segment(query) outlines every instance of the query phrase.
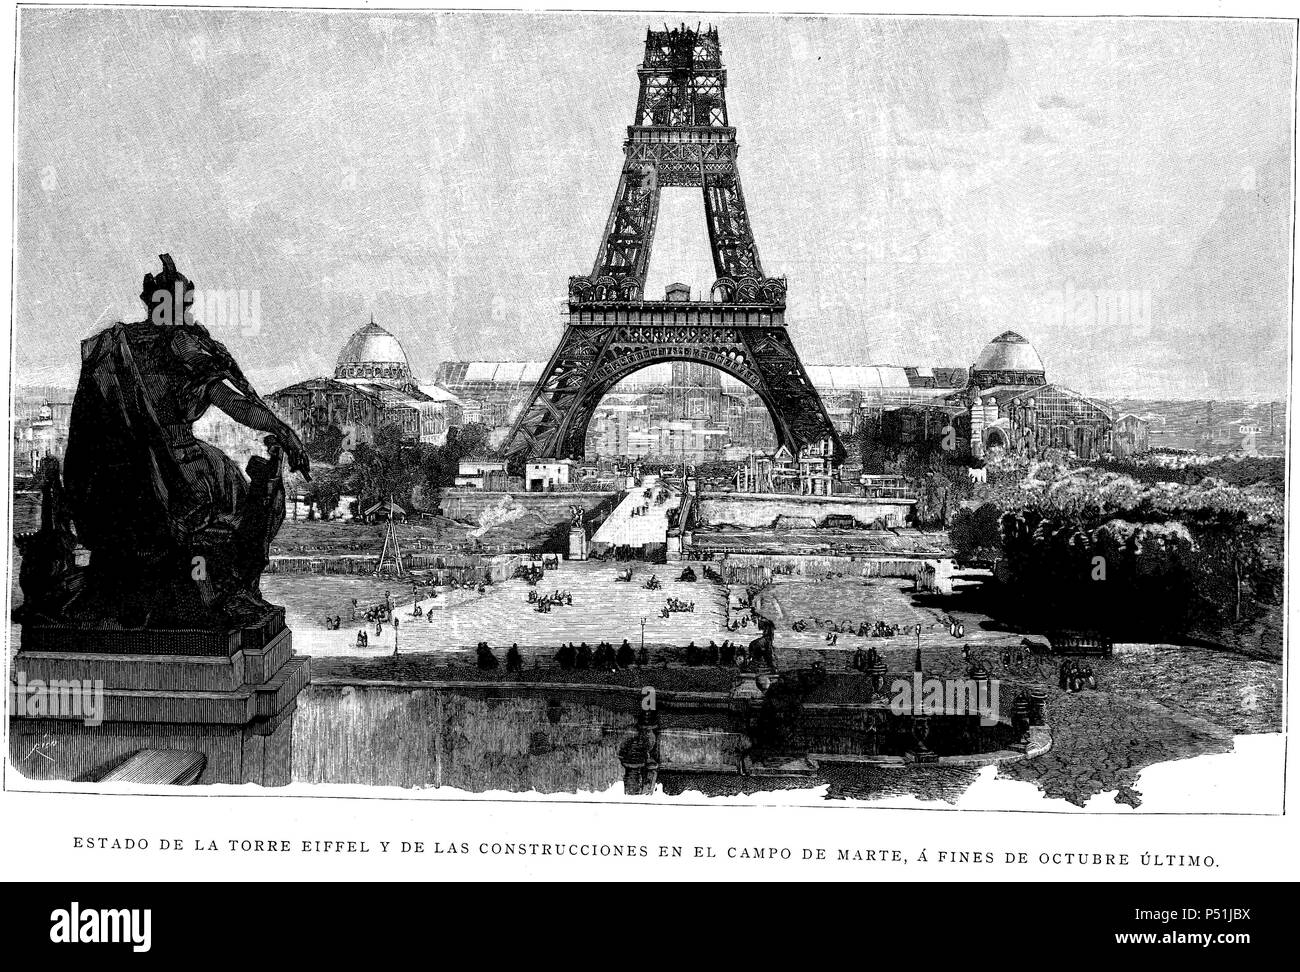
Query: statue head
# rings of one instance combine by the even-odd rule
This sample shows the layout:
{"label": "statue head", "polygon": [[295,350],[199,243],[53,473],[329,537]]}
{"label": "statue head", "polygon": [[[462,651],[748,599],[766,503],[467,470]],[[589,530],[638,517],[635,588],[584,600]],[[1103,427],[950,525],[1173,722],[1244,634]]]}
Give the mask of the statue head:
{"label": "statue head", "polygon": [[189,279],[179,272],[169,254],[161,254],[159,258],[164,269],[160,274],[145,274],[140,297],[148,309],[150,321],[158,325],[193,324],[192,307],[194,296],[194,285]]}

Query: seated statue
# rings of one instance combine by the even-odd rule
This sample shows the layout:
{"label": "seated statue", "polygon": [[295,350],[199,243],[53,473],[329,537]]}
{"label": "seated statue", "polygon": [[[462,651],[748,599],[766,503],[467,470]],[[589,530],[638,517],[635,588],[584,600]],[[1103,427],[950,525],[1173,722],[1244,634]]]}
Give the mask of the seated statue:
{"label": "seated statue", "polygon": [[[41,566],[22,579],[24,602],[15,617],[23,623],[99,628],[182,628],[227,629],[263,623],[281,610],[262,599],[258,582],[285,514],[281,463],[309,478],[309,461],[299,437],[258,396],[225,347],[192,318],[193,284],[178,271],[169,255],[162,255],[163,272],[145,276],[141,298],[150,312],[144,321],[114,324],[82,343],[80,377],[73,404],[62,477],[46,475],[43,532],[31,541]],[[214,405],[243,425],[266,434],[267,455],[250,458],[246,475],[219,449],[194,437],[192,424]],[[75,527],[75,541],[91,553],[84,568],[63,554]]]}

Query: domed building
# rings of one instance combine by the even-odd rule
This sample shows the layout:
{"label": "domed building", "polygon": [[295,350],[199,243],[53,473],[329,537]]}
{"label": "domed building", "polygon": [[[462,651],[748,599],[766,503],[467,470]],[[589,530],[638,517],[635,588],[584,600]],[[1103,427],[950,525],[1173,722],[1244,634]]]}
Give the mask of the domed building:
{"label": "domed building", "polygon": [[1029,387],[1047,384],[1045,371],[1040,357],[1029,341],[1016,332],[1009,330],[997,336],[985,346],[970,369],[970,382],[982,388],[1000,386]]}
{"label": "domed building", "polygon": [[1050,450],[1058,450],[1082,459],[1094,459],[1106,454],[1125,456],[1147,449],[1146,424],[1132,416],[1119,416],[1111,406],[1047,380],[1043,362],[1031,343],[1022,335],[1009,329],[987,343],[971,366],[967,388],[948,399],[950,404],[962,406],[968,420],[959,426],[967,439],[971,456],[981,458],[999,450],[1037,459]]}
{"label": "domed building", "polygon": [[341,380],[356,380],[380,382],[411,390],[418,390],[405,352],[397,338],[375,322],[372,317],[370,322],[352,334],[338,355],[334,378]]}
{"label": "domed building", "polygon": [[434,386],[419,386],[399,339],[372,319],[349,336],[339,353],[333,377],[314,378],[283,388],[266,397],[272,409],[294,428],[315,457],[331,462],[342,452],[350,452],[359,444],[373,442],[380,427],[390,424],[398,426],[407,440],[440,444],[445,439],[448,429],[463,422],[458,400],[452,394]]}

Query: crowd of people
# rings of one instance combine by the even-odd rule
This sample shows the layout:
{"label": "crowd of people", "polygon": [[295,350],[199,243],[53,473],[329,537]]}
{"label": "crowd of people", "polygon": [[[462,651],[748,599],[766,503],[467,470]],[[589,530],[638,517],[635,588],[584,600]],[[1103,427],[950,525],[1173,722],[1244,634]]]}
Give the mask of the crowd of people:
{"label": "crowd of people", "polygon": [[513,576],[522,579],[531,586],[535,585],[543,579],[546,571],[558,569],[560,561],[559,554],[542,556],[540,560],[522,564],[517,567]]}
{"label": "crowd of people", "polygon": [[[478,669],[485,671],[494,671],[498,669],[500,664],[493,650],[485,640],[476,645],[476,664]],[[523,670],[523,657],[517,644],[512,644],[506,653],[505,662],[505,672],[510,673],[517,673]]]}
{"label": "crowd of people", "polygon": [[661,611],[661,617],[667,619],[672,613],[694,613],[695,609],[695,602],[682,600],[672,597],[668,597]]}
{"label": "crowd of people", "polygon": [[[651,663],[650,651],[644,646],[635,650],[626,638],[616,647],[612,642],[603,641],[593,646],[585,642],[562,644],[553,657],[554,664],[562,671],[580,671],[615,672],[648,667]],[[749,645],[724,640],[721,645],[711,640],[707,646],[698,646],[693,640],[682,651],[682,661],[689,666],[718,666],[746,670],[759,665],[773,666],[771,642],[765,639],[759,639]],[[488,642],[482,641],[476,645],[476,667],[484,671],[498,671],[502,663]],[[512,673],[522,672],[524,660],[518,644],[512,644],[505,654],[505,672]],[[539,658],[534,658],[534,667],[538,667]]]}
{"label": "crowd of people", "polygon": [[888,638],[916,632],[916,626],[891,623],[880,620],[872,622],[864,620],[860,621],[810,618],[799,618],[790,626],[794,632],[803,632],[812,627],[824,629],[826,633],[826,643],[836,644],[838,634],[850,634],[859,637]]}
{"label": "crowd of people", "polygon": [[[358,629],[355,644],[358,648],[369,647],[369,627],[373,625],[375,638],[381,637],[384,623],[398,624],[393,615],[392,593],[386,590],[383,601],[375,603],[362,612],[356,598],[350,598],[348,621],[354,623],[359,620],[363,620],[366,626]],[[324,625],[327,630],[340,630],[343,623],[341,615],[325,616]]]}
{"label": "crowd of people", "polygon": [[1059,672],[1059,688],[1068,693],[1077,693],[1086,689],[1097,690],[1097,684],[1095,676],[1091,666],[1072,659],[1067,659],[1061,664]]}
{"label": "crowd of people", "polygon": [[693,641],[685,647],[684,661],[687,666],[711,666],[734,667],[745,670],[753,664],[773,665],[771,642],[764,639],[759,639],[751,645],[737,644],[726,638],[720,646],[712,639],[707,646],[697,646]]}
{"label": "crowd of people", "polygon": [[548,594],[539,594],[535,589],[528,592],[527,603],[534,605],[534,610],[540,613],[549,613],[554,606],[572,606],[573,602],[572,592],[566,590],[562,591],[558,589]]}
{"label": "crowd of people", "polygon": [[648,652],[643,645],[639,652],[633,650],[629,642],[625,639],[617,649],[609,642],[601,642],[594,649],[585,642],[575,646],[572,642],[561,645],[554,657],[556,664],[563,670],[590,670],[614,672],[636,666],[645,666],[649,664]]}
{"label": "crowd of people", "polygon": [[[378,639],[382,636],[385,623],[391,624],[395,634],[400,626],[400,619],[390,613],[383,615],[376,615],[374,622],[374,636]],[[361,648],[368,647],[369,641],[369,633],[367,628],[363,627],[357,631],[356,647]]]}

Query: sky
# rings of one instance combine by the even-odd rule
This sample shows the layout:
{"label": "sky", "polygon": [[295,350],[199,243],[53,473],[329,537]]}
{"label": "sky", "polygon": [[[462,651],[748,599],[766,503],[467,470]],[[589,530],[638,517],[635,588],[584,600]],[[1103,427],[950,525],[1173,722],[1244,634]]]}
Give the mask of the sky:
{"label": "sky", "polygon": [[[80,340],[116,320],[140,318],[140,280],[166,251],[212,300],[199,314],[263,392],[332,371],[339,347],[371,315],[400,338],[417,374],[429,379],[442,359],[546,360],[562,334],[568,276],[591,271],[617,182],[647,28],[667,18],[594,14],[297,12],[22,8],[19,12],[14,287],[14,384],[73,384]],[[789,279],[787,324],[806,364],[969,365],[990,338],[1012,328],[1035,343],[1051,379],[1098,397],[1270,399],[1286,396],[1289,353],[1294,24],[1255,20],[717,16],[746,202],[765,272]],[[699,190],[665,190],[646,293],[679,279],[706,293],[713,277]]]}

